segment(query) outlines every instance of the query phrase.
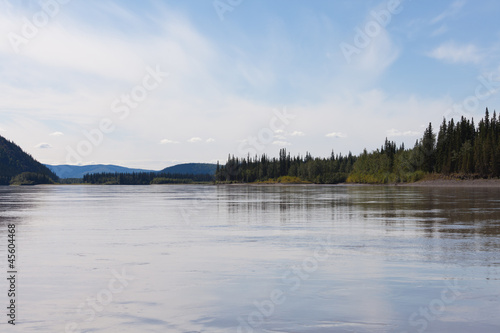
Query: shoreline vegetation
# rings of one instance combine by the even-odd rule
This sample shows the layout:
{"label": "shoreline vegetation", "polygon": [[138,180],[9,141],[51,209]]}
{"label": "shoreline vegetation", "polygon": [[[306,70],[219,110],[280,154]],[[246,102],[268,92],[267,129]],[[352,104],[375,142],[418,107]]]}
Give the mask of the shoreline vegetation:
{"label": "shoreline vegetation", "polygon": [[152,185],[175,184],[213,184],[218,185],[233,184],[278,185],[334,184],[360,184],[434,186],[500,186],[500,122],[495,111],[491,118],[487,108],[485,114],[476,127],[473,119],[462,118],[458,121],[444,119],[436,136],[430,122],[421,139],[417,140],[412,148],[405,148],[404,144],[399,145],[387,139],[381,147],[369,153],[366,149],[359,156],[336,154],[332,151],[330,156],[326,158],[314,157],[309,153],[292,157],[284,148],[280,150],[278,158],[265,155],[241,158],[230,155],[225,165],[216,164],[215,174],[148,172],[118,173],[100,173],[86,174],[83,178],[61,179],[11,142],[0,136],[0,185],[74,184],[105,185]]}

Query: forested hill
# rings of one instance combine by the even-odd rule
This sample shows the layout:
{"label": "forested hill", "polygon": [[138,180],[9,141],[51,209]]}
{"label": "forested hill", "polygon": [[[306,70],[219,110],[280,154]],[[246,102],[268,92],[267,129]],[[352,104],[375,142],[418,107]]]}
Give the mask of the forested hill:
{"label": "forested hill", "polygon": [[[57,180],[58,178],[55,174],[42,164],[37,161],[30,155],[26,153],[18,146],[14,143],[0,136],[0,184],[7,185],[17,176],[18,181],[24,180],[28,183],[41,183]],[[29,180],[28,178],[33,178],[33,180]]]}
{"label": "forested hill", "polygon": [[96,165],[87,165],[83,166],[69,165],[46,165],[50,170],[54,172],[57,176],[63,179],[70,178],[83,178],[86,174],[105,173],[129,173],[152,172],[156,171],[141,169],[135,169],[114,165],[106,165],[98,164]]}
{"label": "forested hill", "polygon": [[359,156],[332,155],[327,158],[314,158],[310,155],[292,157],[282,148],[279,158],[270,158],[265,155],[242,159],[231,156],[225,165],[217,169],[216,180],[224,182],[244,182],[275,181],[280,182],[281,178],[318,183],[337,183],[346,181],[356,183],[383,183],[414,182],[430,174],[444,175],[456,178],[500,178],[500,121],[495,111],[491,117],[487,108],[484,117],[475,125],[473,119],[462,118],[457,121],[444,119],[436,136],[431,123],[425,130],[421,139],[416,141],[415,145],[408,149],[387,139],[380,149],[370,152],[365,151]]}
{"label": "forested hill", "polygon": [[192,174],[197,175],[208,174],[213,175],[215,174],[217,165],[216,164],[202,163],[186,163],[184,164],[179,164],[174,166],[168,167],[160,171],[160,173],[183,174]]}

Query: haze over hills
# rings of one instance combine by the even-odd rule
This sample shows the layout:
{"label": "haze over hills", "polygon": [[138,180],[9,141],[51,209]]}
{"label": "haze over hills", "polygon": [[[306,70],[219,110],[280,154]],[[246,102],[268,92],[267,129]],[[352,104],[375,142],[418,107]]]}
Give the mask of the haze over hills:
{"label": "haze over hills", "polygon": [[64,179],[69,178],[82,178],[85,174],[100,173],[124,173],[153,172],[157,172],[152,170],[138,169],[129,168],[115,165],[101,165],[103,164],[81,166],[69,165],[48,165],[44,165],[60,177]]}
{"label": "haze over hills", "polygon": [[216,170],[216,164],[199,163],[186,163],[168,167],[160,171],[130,168],[114,165],[101,165],[103,164],[95,165],[80,166],[68,165],[47,165],[45,166],[61,178],[82,178],[84,175],[96,173],[129,173],[152,172],[158,172],[176,174],[209,174],[214,175]]}
{"label": "haze over hills", "polygon": [[54,173],[45,166],[37,161],[30,155],[25,152],[18,146],[14,143],[0,136],[0,184],[9,184],[12,179],[20,174],[28,172],[48,177],[53,180],[57,180],[59,178]]}

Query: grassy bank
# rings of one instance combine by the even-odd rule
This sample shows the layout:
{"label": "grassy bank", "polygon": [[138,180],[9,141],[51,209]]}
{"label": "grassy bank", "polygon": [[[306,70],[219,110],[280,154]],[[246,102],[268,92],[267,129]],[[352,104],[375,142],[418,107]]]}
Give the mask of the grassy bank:
{"label": "grassy bank", "polygon": [[416,182],[423,179],[428,175],[422,171],[417,171],[411,172],[397,174],[393,173],[381,173],[373,174],[357,172],[349,175],[346,181],[348,183],[373,184],[381,184],[404,183],[411,183]]}
{"label": "grassy bank", "polygon": [[255,182],[253,183],[256,184],[311,184],[313,183],[300,179],[302,178],[297,177],[287,176],[282,176],[275,179],[270,179],[265,181]]}

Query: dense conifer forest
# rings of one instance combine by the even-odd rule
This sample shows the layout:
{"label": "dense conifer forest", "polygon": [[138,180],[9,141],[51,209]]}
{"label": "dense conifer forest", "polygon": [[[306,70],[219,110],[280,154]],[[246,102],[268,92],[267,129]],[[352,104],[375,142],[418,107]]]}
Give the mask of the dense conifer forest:
{"label": "dense conifer forest", "polygon": [[252,158],[249,156],[245,159],[240,159],[233,156],[229,157],[227,163],[223,166],[218,166],[216,173],[216,180],[222,182],[265,182],[271,180],[290,182],[298,182],[303,181],[321,184],[331,184],[344,182],[351,171],[357,158],[350,153],[346,156],[336,155],[333,152],[329,158],[314,158],[308,152],[304,156],[300,156],[291,157],[284,148],[280,150],[279,158],[270,158],[264,154],[260,158],[256,156]]}
{"label": "dense conifer forest", "polygon": [[141,172],[139,173],[98,173],[85,175],[83,178],[83,182],[89,184],[121,185],[139,185],[162,184],[179,184],[198,183],[211,182],[214,180],[214,176],[210,174],[179,174],[156,172]]}
{"label": "dense conifer forest", "polygon": [[414,146],[408,149],[387,139],[381,148],[369,153],[365,150],[358,156],[354,156],[350,153],[346,156],[332,154],[327,158],[314,158],[308,153],[304,156],[291,157],[284,148],[280,150],[279,158],[270,158],[266,155],[245,158],[229,157],[225,165],[217,167],[216,180],[220,182],[282,182],[299,182],[304,181],[321,184],[333,184],[342,182],[365,183],[385,183],[412,182],[422,179],[428,174],[433,173],[461,178],[496,178],[500,176],[500,120],[495,112],[490,116],[487,108],[484,116],[475,127],[474,121],[463,117],[457,121],[444,119],[436,136],[430,122],[421,139],[416,141]]}

